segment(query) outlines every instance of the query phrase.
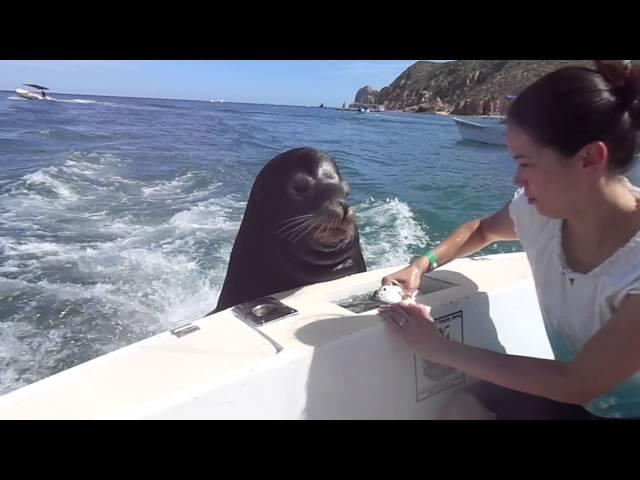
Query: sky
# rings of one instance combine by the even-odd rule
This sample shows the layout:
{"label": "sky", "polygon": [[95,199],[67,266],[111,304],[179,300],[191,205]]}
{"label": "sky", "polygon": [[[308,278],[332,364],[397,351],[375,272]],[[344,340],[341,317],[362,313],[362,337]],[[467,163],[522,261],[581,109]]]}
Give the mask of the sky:
{"label": "sky", "polygon": [[265,103],[284,105],[312,105],[341,106],[343,102],[353,102],[357,90],[367,84],[378,90],[388,85],[417,60],[285,60],[85,60],[0,60],[0,90],[14,90],[25,82],[48,86],[53,97],[57,93],[199,100],[220,99],[226,102]]}

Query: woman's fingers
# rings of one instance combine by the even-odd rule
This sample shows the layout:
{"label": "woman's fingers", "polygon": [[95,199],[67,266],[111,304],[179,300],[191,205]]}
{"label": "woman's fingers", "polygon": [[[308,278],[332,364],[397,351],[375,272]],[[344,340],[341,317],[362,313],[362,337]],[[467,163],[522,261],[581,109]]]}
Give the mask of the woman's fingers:
{"label": "woman's fingers", "polygon": [[404,330],[407,324],[407,320],[406,315],[404,315],[402,311],[396,308],[392,308],[396,305],[388,305],[379,308],[379,313],[381,317],[389,323],[393,325],[397,329]]}

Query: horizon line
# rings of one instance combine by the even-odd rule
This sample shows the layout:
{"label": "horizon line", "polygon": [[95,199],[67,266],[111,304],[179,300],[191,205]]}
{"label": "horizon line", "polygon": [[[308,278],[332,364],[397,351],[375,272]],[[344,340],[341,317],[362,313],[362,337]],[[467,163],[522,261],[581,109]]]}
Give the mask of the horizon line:
{"label": "horizon line", "polygon": [[[224,100],[221,102],[216,101],[212,102],[209,102],[210,99],[194,99],[180,98],[158,97],[149,97],[125,95],[85,94],[71,92],[53,91],[50,89],[49,94],[52,92],[56,94],[84,96],[101,97],[127,98],[140,99],[163,100],[192,101],[196,102],[215,103],[230,103],[243,104],[262,105],[285,106],[308,107],[312,107],[315,105],[285,104],[280,104],[264,102],[265,103],[251,102],[245,102],[228,100]],[[11,90],[8,90],[0,88],[0,92],[15,93],[15,89]]]}

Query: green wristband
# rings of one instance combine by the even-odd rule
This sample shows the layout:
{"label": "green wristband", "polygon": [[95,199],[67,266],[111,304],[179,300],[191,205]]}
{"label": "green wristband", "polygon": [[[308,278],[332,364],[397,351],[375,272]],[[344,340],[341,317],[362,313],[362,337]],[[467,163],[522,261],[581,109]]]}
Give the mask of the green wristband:
{"label": "green wristband", "polygon": [[438,261],[433,251],[434,250],[430,250],[423,254],[424,257],[428,258],[428,259],[430,263],[428,271],[430,272],[431,271],[438,267]]}

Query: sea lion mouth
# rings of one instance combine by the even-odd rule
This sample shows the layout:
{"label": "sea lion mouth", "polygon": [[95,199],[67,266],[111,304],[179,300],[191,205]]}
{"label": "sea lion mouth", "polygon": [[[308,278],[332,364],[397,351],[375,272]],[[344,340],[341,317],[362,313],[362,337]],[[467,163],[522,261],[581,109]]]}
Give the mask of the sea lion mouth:
{"label": "sea lion mouth", "polygon": [[294,244],[301,240],[305,243],[318,246],[322,249],[335,247],[341,244],[350,242],[353,238],[355,234],[355,215],[351,209],[343,213],[339,213],[333,209],[328,209],[314,214],[302,215],[283,222],[283,227],[280,228],[277,233],[280,237]]}
{"label": "sea lion mouth", "polygon": [[331,246],[350,241],[353,235],[353,222],[343,222],[339,225],[327,224],[322,224],[314,229],[312,236],[312,240],[324,246]]}

